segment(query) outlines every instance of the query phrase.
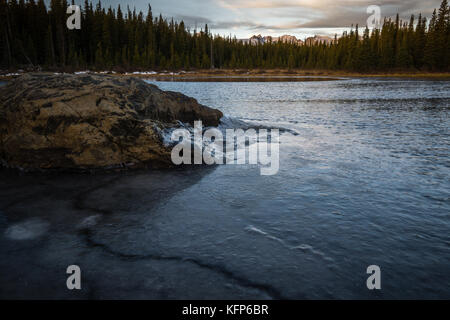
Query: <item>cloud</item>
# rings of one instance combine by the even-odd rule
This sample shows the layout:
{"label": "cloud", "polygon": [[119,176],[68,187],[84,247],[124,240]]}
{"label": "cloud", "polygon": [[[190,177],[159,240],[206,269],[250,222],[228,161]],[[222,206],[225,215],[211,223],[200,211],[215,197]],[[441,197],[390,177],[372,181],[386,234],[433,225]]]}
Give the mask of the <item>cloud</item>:
{"label": "cloud", "polygon": [[354,25],[365,26],[368,16],[366,10],[369,5],[380,5],[382,17],[394,17],[398,12],[402,19],[408,20],[411,14],[417,15],[421,13],[429,17],[434,8],[439,6],[441,0],[430,0],[426,2],[422,0],[381,0],[375,1],[369,0],[272,0],[216,0],[222,8],[230,10],[239,18],[232,21],[217,23],[218,28],[230,28],[248,32],[273,33],[278,34],[287,33],[304,35],[314,31],[321,31],[327,34],[340,33]]}
{"label": "cloud", "polygon": [[178,21],[182,20],[186,23],[184,24],[194,24],[196,23],[201,24],[205,24],[205,23],[209,24],[213,24],[213,21],[207,18],[201,16],[189,15],[176,15],[175,17],[174,15],[174,20],[178,20]]}
{"label": "cloud", "polygon": [[[313,28],[326,27],[348,27],[352,24],[358,24],[365,27],[368,16],[366,12],[368,1],[346,1],[345,5],[340,4],[342,3],[332,5],[322,10],[322,17],[315,19],[311,19],[310,21],[299,26],[300,28],[305,27]],[[385,1],[380,1],[381,13],[382,17],[392,17],[399,13],[400,17],[408,20],[411,14],[415,14],[417,16],[420,12],[428,16],[432,10],[429,4],[425,5],[423,1],[415,0],[409,1],[387,0]],[[436,0],[436,4],[438,4],[440,0]]]}
{"label": "cloud", "polygon": [[[148,1],[152,6],[154,15],[161,13],[166,17],[184,21],[186,25],[192,28],[196,25],[201,28],[206,22],[214,33],[225,34],[236,34],[238,38],[248,37],[256,33],[271,35],[291,34],[301,37],[312,32],[322,31],[328,34],[332,32],[347,30],[351,25],[359,24],[361,27],[365,26],[368,15],[365,9],[370,5],[380,5],[382,17],[394,17],[398,12],[403,20],[408,20],[411,14],[417,15],[421,13],[429,17],[433,9],[439,7],[441,0],[288,0],[126,0],[102,0],[103,6],[107,6],[128,3],[131,8],[135,7],[146,14]],[[80,3],[85,0],[75,0]]]}

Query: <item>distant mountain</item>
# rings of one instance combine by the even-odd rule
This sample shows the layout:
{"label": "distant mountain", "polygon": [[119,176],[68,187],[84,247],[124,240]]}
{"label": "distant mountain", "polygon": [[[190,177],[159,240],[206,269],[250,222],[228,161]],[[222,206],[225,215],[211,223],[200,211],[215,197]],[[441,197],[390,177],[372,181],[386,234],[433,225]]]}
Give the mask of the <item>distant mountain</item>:
{"label": "distant mountain", "polygon": [[277,42],[288,43],[299,45],[310,45],[319,43],[332,44],[335,40],[334,38],[327,36],[316,35],[308,38],[304,41],[298,39],[294,36],[288,35],[283,35],[279,37],[264,36],[260,35],[255,35],[248,39],[240,39],[241,42],[248,44],[255,45],[259,44],[261,45],[265,43],[273,43]]}
{"label": "distant mountain", "polygon": [[298,39],[294,36],[288,35],[283,35],[279,37],[265,36],[259,35],[255,35],[248,39],[240,39],[240,41],[254,45],[259,44],[279,42],[279,41],[285,43],[291,43],[299,45],[303,45],[304,43],[302,40]]}
{"label": "distant mountain", "polygon": [[336,40],[333,38],[328,36],[324,36],[316,35],[314,37],[310,37],[305,40],[305,44],[307,45],[311,45],[321,43],[330,44],[334,42]]}

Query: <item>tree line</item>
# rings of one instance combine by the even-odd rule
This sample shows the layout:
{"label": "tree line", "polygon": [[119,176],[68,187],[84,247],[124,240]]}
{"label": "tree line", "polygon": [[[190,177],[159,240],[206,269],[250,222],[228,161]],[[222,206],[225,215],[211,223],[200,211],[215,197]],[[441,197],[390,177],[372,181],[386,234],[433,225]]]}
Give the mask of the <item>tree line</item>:
{"label": "tree line", "polygon": [[87,69],[124,71],[129,70],[181,70],[215,68],[267,68],[344,70],[361,72],[403,70],[450,71],[450,8],[447,0],[443,0],[439,9],[434,11],[430,20],[420,14],[416,18],[413,14],[408,22],[400,20],[398,14],[395,19],[384,19],[382,27],[370,31],[367,27],[363,30],[355,26],[331,43],[318,43],[300,46],[294,44],[277,42],[254,45],[242,42],[231,36],[227,37],[212,34],[206,25],[200,30],[191,30],[181,21],[153,16],[150,4],[146,14],[128,7],[106,8],[99,2],[94,6],[92,2],[85,0],[81,15],[81,30],[69,30],[66,26],[68,4],[66,0],[51,0],[48,9],[43,0],[0,0],[0,67],[4,69],[33,68],[56,70],[74,70]]}

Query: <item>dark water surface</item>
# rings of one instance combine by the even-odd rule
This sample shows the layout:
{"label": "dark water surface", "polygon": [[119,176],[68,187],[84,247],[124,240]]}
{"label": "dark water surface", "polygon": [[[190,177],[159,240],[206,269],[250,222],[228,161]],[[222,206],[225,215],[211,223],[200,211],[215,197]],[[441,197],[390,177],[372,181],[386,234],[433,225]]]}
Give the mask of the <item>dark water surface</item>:
{"label": "dark water surface", "polygon": [[[279,173],[272,176],[261,176],[258,167],[247,165],[226,165],[185,170],[141,171],[116,174],[81,175],[19,175],[8,172],[0,172],[0,298],[209,298],[450,298],[450,82],[363,79],[323,82],[155,82],[161,89],[179,91],[196,98],[202,103],[220,109],[229,117],[260,125],[288,129],[281,137]],[[80,265],[82,272],[82,290],[77,292],[66,290],[66,267],[72,264]],[[366,286],[368,265],[379,265],[382,273],[382,290],[370,292]]]}

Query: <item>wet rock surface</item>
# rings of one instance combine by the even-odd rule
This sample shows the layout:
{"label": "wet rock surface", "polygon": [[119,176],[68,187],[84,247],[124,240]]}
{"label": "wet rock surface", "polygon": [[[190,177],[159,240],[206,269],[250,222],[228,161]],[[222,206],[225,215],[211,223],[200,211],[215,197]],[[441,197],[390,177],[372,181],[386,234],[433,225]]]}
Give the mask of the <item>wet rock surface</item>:
{"label": "wet rock surface", "polygon": [[28,170],[43,169],[59,169],[82,170],[117,167],[171,167],[170,150],[163,145],[160,133],[164,128],[176,126],[178,121],[185,123],[192,123],[196,120],[201,120],[205,126],[216,126],[223,115],[220,111],[201,105],[194,99],[179,93],[159,90],[155,85],[148,84],[139,79],[94,75],[79,75],[27,74],[13,80],[6,85],[0,88],[0,158],[3,166]]}

